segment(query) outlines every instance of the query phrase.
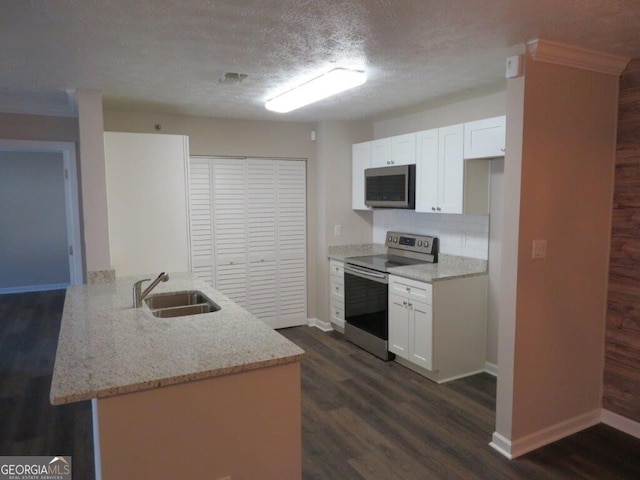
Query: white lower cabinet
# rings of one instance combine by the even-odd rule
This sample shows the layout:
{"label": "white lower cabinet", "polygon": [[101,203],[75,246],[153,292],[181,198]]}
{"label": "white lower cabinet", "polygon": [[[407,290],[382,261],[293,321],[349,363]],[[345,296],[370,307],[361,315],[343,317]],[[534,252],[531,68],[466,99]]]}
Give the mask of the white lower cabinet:
{"label": "white lower cabinet", "polygon": [[393,275],[389,275],[389,351],[396,354],[396,361],[432,380],[440,383],[484,371],[485,356],[487,276],[483,275],[438,281],[431,284]]}
{"label": "white lower cabinet", "polygon": [[345,320],[344,311],[344,263],[333,259],[330,262],[330,322],[340,331],[344,331]]}
{"label": "white lower cabinet", "polygon": [[389,289],[389,351],[428,370],[433,370],[433,358],[432,337],[433,327],[432,322],[431,285],[418,282],[400,277],[390,276]]}

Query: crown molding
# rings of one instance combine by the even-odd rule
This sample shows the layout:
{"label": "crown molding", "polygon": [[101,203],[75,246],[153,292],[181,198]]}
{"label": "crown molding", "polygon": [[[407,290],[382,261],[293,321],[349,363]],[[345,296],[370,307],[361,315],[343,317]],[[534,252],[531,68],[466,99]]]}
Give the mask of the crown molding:
{"label": "crown molding", "polygon": [[620,76],[630,61],[630,58],[605,53],[567,45],[549,40],[541,39],[536,39],[527,43],[527,50],[531,58],[535,61],[537,61],[566,66],[611,75]]}

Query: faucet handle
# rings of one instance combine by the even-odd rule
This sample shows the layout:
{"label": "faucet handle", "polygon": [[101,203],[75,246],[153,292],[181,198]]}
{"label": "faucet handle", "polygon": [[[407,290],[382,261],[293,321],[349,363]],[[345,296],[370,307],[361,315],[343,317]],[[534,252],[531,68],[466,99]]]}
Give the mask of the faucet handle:
{"label": "faucet handle", "polygon": [[146,278],[148,279],[143,279],[135,282],[133,285],[133,304],[134,308],[138,308],[141,307],[142,299],[142,283],[146,281],[150,281],[152,279]]}

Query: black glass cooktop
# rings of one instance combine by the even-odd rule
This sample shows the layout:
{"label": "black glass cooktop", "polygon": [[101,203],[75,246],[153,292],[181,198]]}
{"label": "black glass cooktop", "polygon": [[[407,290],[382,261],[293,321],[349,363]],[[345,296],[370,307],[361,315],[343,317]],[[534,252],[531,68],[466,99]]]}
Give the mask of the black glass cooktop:
{"label": "black glass cooktop", "polygon": [[351,257],[345,258],[346,263],[368,268],[379,271],[386,272],[388,268],[395,267],[428,263],[430,263],[424,260],[420,260],[398,256],[383,254],[377,255]]}

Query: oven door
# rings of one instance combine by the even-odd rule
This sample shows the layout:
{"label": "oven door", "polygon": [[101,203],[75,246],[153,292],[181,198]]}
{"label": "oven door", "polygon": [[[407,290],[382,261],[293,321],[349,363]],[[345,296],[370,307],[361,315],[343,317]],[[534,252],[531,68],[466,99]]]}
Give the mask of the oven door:
{"label": "oven door", "polygon": [[349,264],[345,264],[344,270],[345,292],[345,319],[346,323],[382,340],[388,340],[388,277],[386,273],[367,269]]}

